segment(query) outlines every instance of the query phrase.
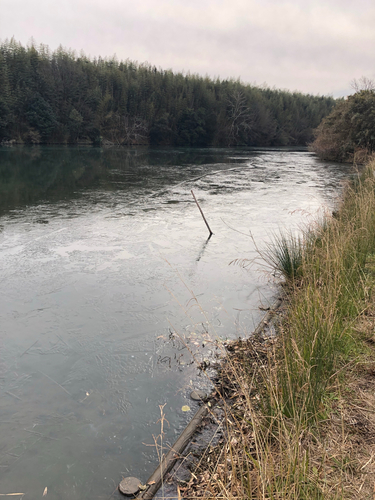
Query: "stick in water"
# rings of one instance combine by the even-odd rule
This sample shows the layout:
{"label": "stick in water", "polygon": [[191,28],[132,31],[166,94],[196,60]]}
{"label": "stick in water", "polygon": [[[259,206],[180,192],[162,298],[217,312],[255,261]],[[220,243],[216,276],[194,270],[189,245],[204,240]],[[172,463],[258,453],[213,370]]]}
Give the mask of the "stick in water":
{"label": "stick in water", "polygon": [[210,228],[205,217],[201,208],[193,192],[193,190],[191,190],[192,195],[199,209],[205,223],[209,231],[210,235],[209,237],[211,237],[213,233]]}

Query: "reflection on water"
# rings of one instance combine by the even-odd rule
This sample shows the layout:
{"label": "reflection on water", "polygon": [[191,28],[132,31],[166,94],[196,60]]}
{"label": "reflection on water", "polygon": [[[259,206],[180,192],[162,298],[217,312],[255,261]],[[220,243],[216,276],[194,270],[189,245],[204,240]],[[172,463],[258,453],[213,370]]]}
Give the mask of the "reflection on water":
{"label": "reflection on water", "polygon": [[[30,148],[3,148],[0,153],[0,210],[5,211],[12,207],[37,202],[44,199],[54,201],[65,198],[73,198],[79,194],[82,189],[100,187],[110,190],[124,188],[135,197],[139,189],[143,194],[151,194],[165,187],[193,178],[195,174],[201,174],[201,166],[209,165],[218,169],[228,167],[228,163],[243,163],[243,158],[227,157],[224,165],[219,164],[223,159],[222,150],[160,149],[139,148],[115,149],[56,147],[34,147]],[[178,200],[166,200],[168,204],[178,203]],[[40,223],[46,222],[41,219]]]}
{"label": "reflection on water", "polygon": [[[2,493],[24,491],[31,498],[39,498],[47,486],[49,499],[109,498],[122,476],[135,475],[145,480],[156,464],[156,456],[151,436],[159,434],[159,405],[163,405],[170,427],[166,429],[166,442],[172,442],[190,417],[180,410],[187,403],[195,411],[196,405],[187,398],[191,387],[205,387],[206,378],[198,374],[189,352],[199,349],[203,358],[211,353],[210,339],[247,335],[259,318],[259,303],[268,304],[274,292],[268,274],[254,266],[247,272],[228,263],[238,257],[255,258],[256,252],[249,232],[260,246],[278,226],[294,227],[307,222],[321,205],[331,205],[348,167],[324,164],[305,151],[281,150],[209,149],[195,150],[134,148],[120,149],[39,147],[0,149],[0,241],[1,247],[0,318],[0,400],[1,418],[0,481]],[[215,235],[210,238],[189,190],[193,189]]]}

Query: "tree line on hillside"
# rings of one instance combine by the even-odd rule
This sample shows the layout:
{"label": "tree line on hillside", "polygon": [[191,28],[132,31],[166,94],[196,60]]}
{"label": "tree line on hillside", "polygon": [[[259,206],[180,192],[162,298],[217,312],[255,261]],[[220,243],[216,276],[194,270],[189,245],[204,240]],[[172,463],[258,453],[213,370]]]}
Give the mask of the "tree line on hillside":
{"label": "tree line on hillside", "polygon": [[117,145],[142,144],[186,146],[270,146],[303,145],[312,140],[313,131],[336,104],[333,98],[245,85],[239,81],[214,79],[159,69],[147,63],[141,64],[127,60],[119,62],[116,58],[90,58],[60,47],[52,53],[46,45],[31,44],[26,47],[12,39],[0,43],[0,142],[13,141],[23,143],[78,143],[87,142],[95,144],[106,142]]}
{"label": "tree line on hillside", "polygon": [[344,100],[340,101],[329,115],[324,119],[315,132],[315,139],[310,147],[312,151],[316,152],[321,159],[342,162],[365,163],[375,152],[375,82],[363,76],[358,82],[354,81],[353,86],[355,93]]}

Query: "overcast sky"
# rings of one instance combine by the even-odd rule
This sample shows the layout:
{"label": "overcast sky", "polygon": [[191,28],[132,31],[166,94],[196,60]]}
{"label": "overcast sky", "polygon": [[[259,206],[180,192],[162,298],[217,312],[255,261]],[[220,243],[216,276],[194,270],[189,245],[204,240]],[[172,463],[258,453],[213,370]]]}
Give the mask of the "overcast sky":
{"label": "overcast sky", "polygon": [[375,79],[375,0],[209,0],[0,0],[0,37],[2,41],[13,36],[25,46],[32,36],[37,43],[47,44],[53,51],[60,45],[94,57],[117,55],[118,59],[128,59],[150,63],[162,68],[224,78],[240,78],[242,82],[316,94],[339,96],[351,93],[350,82],[363,76]]}

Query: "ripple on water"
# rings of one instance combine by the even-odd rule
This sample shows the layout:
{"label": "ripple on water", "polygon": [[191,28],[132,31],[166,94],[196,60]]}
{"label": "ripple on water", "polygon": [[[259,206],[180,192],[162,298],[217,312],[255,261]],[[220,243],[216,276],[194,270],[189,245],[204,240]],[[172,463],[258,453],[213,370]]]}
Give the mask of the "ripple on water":
{"label": "ripple on water", "polygon": [[[37,197],[34,185],[25,195],[30,201],[24,205],[18,200],[2,209],[1,229],[0,336],[1,431],[5,453],[0,460],[0,482],[4,491],[13,491],[14,485],[36,498],[47,484],[50,497],[75,499],[109,497],[123,475],[139,475],[145,481],[155,464],[156,455],[152,439],[160,433],[159,421],[161,404],[171,427],[165,427],[166,442],[173,441],[190,416],[180,410],[185,404],[193,408],[189,393],[201,385],[189,349],[204,357],[214,339],[248,335],[260,316],[258,305],[272,300],[274,290],[259,265],[246,270],[228,264],[236,258],[254,258],[256,253],[250,233],[260,247],[278,227],[298,227],[323,204],[330,205],[348,171],[344,166],[323,164],[308,152],[233,150],[142,150],[138,157],[134,148],[97,154],[89,148],[90,161],[95,163],[99,178],[90,186],[75,186],[68,169],[64,176],[73,186],[46,187]],[[69,148],[49,148],[57,158],[85,163],[85,154],[76,159]],[[214,232],[211,239],[191,196],[192,188]],[[41,156],[50,154],[41,147]]]}

